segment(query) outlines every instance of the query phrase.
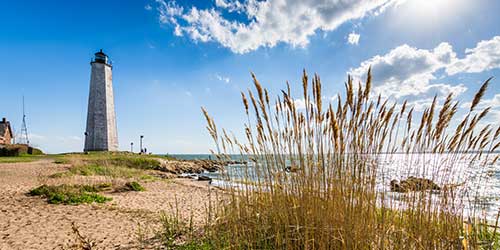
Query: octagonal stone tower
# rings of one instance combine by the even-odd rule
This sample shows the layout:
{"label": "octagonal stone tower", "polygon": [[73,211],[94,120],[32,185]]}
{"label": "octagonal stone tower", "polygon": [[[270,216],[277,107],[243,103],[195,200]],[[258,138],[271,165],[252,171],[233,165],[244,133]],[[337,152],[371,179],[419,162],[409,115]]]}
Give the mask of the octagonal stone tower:
{"label": "octagonal stone tower", "polygon": [[91,76],[88,109],[84,151],[86,152],[93,151],[118,151],[118,143],[116,121],[112,80],[112,66],[108,59],[108,56],[101,50],[95,54],[95,58],[91,62]]}

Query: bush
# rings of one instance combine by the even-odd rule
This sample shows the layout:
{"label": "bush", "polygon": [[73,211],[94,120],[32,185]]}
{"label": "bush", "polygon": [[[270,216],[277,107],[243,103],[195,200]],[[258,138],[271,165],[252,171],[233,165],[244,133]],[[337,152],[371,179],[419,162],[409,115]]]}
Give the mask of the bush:
{"label": "bush", "polygon": [[11,145],[6,145],[2,147],[0,147],[0,156],[13,156],[32,155],[43,155],[43,152],[39,149],[22,144],[13,144]]}

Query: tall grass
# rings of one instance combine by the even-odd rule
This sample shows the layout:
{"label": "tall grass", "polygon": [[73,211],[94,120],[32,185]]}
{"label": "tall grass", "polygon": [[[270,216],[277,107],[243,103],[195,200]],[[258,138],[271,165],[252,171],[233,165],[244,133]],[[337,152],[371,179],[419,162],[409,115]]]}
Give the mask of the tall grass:
{"label": "tall grass", "polygon": [[[464,118],[456,118],[459,104],[450,93],[440,104],[437,97],[420,115],[406,102],[394,103],[380,96],[371,96],[371,71],[368,71],[365,84],[355,83],[350,76],[345,84],[345,95],[338,95],[336,103],[323,103],[322,84],[319,76],[309,77],[304,70],[302,81],[302,90],[305,109],[298,108],[289,85],[273,103],[267,91],[252,73],[255,90],[241,93],[244,109],[248,118],[244,125],[245,143],[217,127],[212,117],[203,109],[208,124],[207,128],[216,143],[217,152],[221,158],[237,152],[250,157],[252,162],[245,173],[245,180],[238,185],[228,185],[229,202],[211,207],[211,226],[206,232],[215,249],[460,249],[464,247],[472,249],[491,248],[497,239],[496,233],[489,229],[484,218],[480,216],[483,208],[477,200],[466,201],[478,194],[471,193],[470,183],[457,183],[464,180],[472,180],[484,184],[489,176],[481,168],[495,163],[499,156],[491,153],[499,149],[500,128],[495,128],[490,124],[478,127],[490,109],[478,110],[478,106],[491,79],[485,82],[475,96]],[[380,190],[380,185],[388,186],[390,180],[384,179],[389,169],[382,163],[397,155],[402,161],[399,172],[402,177],[416,176],[430,179],[442,186],[439,193],[429,191],[413,192],[398,195]],[[467,171],[474,167],[480,171]]]}

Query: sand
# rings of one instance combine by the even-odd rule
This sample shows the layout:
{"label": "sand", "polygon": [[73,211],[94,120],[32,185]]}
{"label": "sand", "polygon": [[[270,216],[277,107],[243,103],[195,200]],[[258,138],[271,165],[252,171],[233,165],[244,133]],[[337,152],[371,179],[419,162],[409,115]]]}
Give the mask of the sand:
{"label": "sand", "polygon": [[[216,188],[211,187],[205,182],[199,182],[183,179],[159,180],[142,184],[147,190],[143,192],[131,192],[104,194],[114,200],[105,204],[79,205],[51,205],[39,197],[32,197],[25,195],[30,189],[49,182],[89,182],[99,181],[92,177],[67,177],[74,178],[70,180],[46,178],[51,174],[63,171],[70,166],[54,164],[51,160],[45,159],[40,161],[28,163],[20,163],[0,164],[0,250],[19,249],[73,249],[76,242],[76,235],[72,229],[72,222],[76,225],[82,236],[95,242],[99,249],[140,249],[141,245],[138,240],[138,231],[148,232],[158,228],[158,219],[161,212],[172,214],[177,211],[181,217],[188,219],[192,218],[195,224],[200,225],[206,220],[204,216],[209,200],[213,201],[219,192]],[[150,237],[153,233],[146,233],[146,237]]]}

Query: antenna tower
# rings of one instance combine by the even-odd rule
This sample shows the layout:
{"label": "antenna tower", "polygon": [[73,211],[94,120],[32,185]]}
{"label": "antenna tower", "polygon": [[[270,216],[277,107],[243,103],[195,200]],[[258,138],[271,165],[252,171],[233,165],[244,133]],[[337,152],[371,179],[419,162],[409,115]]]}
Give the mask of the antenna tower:
{"label": "antenna tower", "polygon": [[29,142],[28,131],[26,121],[25,104],[25,99],[24,94],[22,99],[23,105],[23,115],[21,131],[21,138],[19,139],[19,143],[29,145],[30,141]]}

